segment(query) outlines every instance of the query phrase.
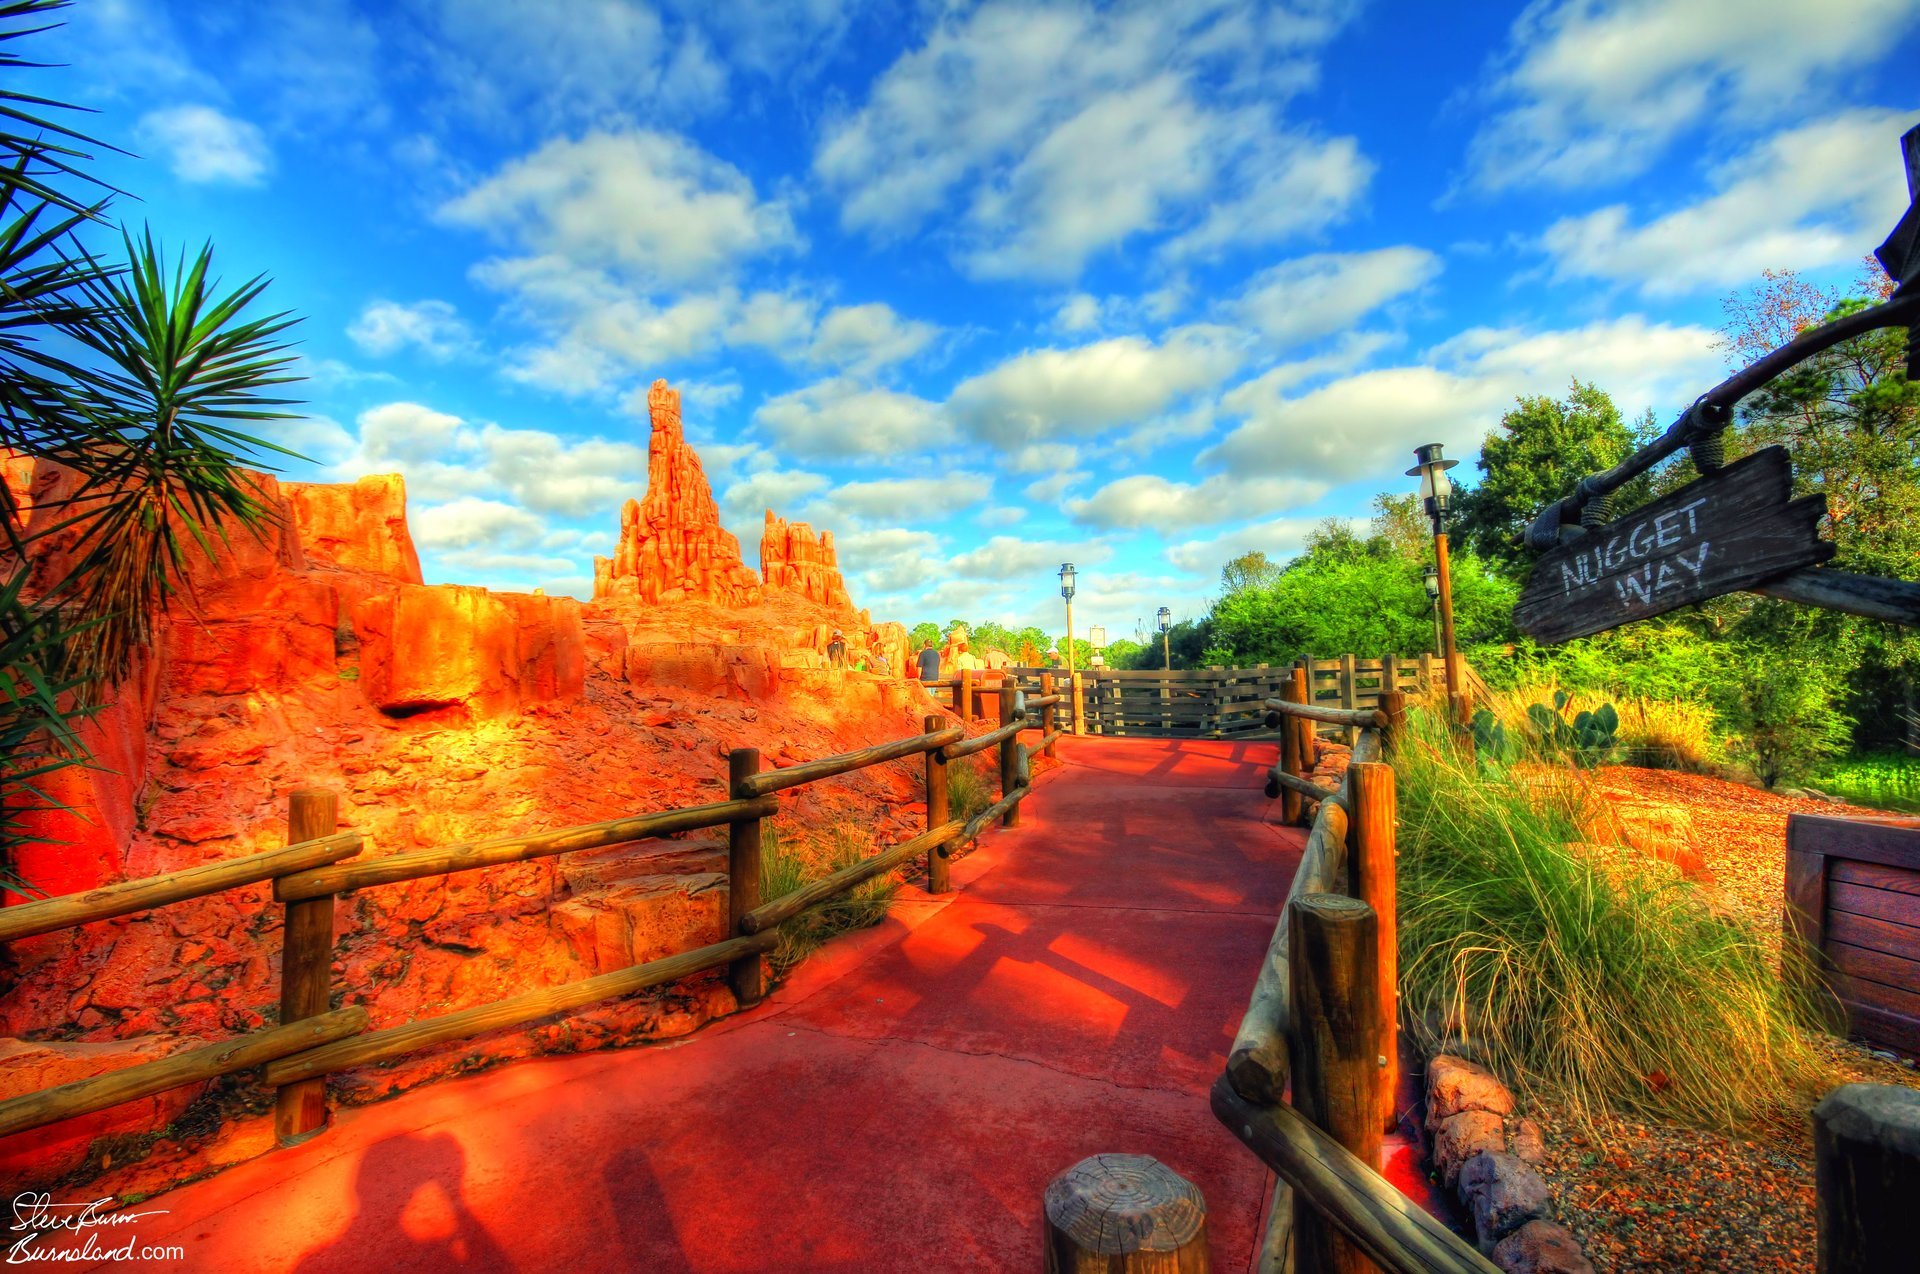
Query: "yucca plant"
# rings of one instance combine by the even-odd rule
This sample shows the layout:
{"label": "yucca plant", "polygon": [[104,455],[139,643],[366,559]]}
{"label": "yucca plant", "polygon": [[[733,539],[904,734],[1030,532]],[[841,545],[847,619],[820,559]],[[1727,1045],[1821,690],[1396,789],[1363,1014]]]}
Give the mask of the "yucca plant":
{"label": "yucca plant", "polygon": [[[0,447],[13,455],[55,462],[79,476],[72,489],[24,514],[7,485],[0,483],[0,691],[0,839],[0,889],[28,890],[11,868],[31,812],[48,804],[41,782],[56,770],[89,762],[77,730],[152,637],[152,620],[188,578],[187,540],[211,557],[234,525],[256,534],[269,515],[240,465],[268,453],[293,454],[236,429],[241,422],[278,420],[287,401],[264,392],[290,381],[286,315],[245,316],[266,285],[259,277],[223,296],[210,280],[211,246],[169,271],[149,232],[138,244],[124,232],[125,263],[102,263],[83,240],[106,224],[111,190],[84,171],[94,140],[53,118],[74,107],[0,87]],[[40,67],[18,54],[18,42],[48,29],[43,19],[66,0],[0,1],[0,75]]]}

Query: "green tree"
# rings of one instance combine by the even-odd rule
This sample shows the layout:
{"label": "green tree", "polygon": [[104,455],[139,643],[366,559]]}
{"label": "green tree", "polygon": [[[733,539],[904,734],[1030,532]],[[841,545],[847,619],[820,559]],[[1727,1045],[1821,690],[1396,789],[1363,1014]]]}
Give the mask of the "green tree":
{"label": "green tree", "polygon": [[1223,593],[1230,594],[1246,589],[1266,586],[1279,576],[1282,566],[1271,561],[1263,551],[1255,549],[1242,554],[1228,561],[1222,569],[1221,582]]}
{"label": "green tree", "polygon": [[[1520,547],[1517,539],[1544,506],[1570,493],[1580,477],[1612,467],[1634,450],[1642,439],[1625,423],[1611,398],[1595,385],[1575,380],[1564,400],[1543,396],[1523,396],[1502,416],[1499,429],[1485,436],[1477,464],[1481,478],[1458,494],[1451,528],[1463,547],[1471,549],[1494,568],[1510,575],[1523,575],[1532,555]],[[1641,479],[1614,495],[1615,506],[1624,510],[1646,500],[1646,480]]]}

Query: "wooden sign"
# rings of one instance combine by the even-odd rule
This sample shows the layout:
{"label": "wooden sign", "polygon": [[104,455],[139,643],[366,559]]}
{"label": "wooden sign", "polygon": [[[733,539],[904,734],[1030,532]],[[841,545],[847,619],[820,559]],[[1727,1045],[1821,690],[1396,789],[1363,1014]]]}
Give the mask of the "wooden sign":
{"label": "wooden sign", "polygon": [[1824,495],[1791,500],[1791,465],[1785,449],[1776,445],[1759,451],[1615,521],[1546,553],[1535,565],[1513,615],[1517,629],[1547,644],[1600,632],[1730,592],[1742,590],[1832,557],[1833,545],[1818,539],[1817,524],[1826,512]]}

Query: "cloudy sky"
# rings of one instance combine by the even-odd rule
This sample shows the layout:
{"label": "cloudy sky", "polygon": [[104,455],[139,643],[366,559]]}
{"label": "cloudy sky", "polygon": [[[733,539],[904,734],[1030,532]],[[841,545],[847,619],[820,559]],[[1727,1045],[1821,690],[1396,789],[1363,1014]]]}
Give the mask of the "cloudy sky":
{"label": "cloudy sky", "polygon": [[1282,558],[1319,519],[1363,514],[1374,491],[1404,489],[1413,446],[1439,439],[1464,458],[1517,393],[1560,391],[1575,374],[1667,419],[1722,374],[1720,298],[1775,266],[1843,282],[1906,206],[1896,140],[1920,115],[1920,0],[1553,0],[1440,6],[1383,0],[905,3],[720,0],[82,0],[40,52],[71,65],[38,84],[99,109],[93,130],[138,156],[104,161],[101,174],[135,196],[117,210],[179,246],[211,236],[228,279],[270,272],[273,302],[301,313],[309,416],[285,439],[316,460],[293,478],[402,471],[428,579],[589,594],[593,553],[608,552],[620,502],[645,488],[645,385],[660,375],[684,389],[688,426],[750,563],[765,507],[835,530],[854,597],[884,618],[1058,620],[1057,564],[1080,566],[1076,619],[1123,635],[1161,604],[1199,614],[1226,558],[1253,546]]}

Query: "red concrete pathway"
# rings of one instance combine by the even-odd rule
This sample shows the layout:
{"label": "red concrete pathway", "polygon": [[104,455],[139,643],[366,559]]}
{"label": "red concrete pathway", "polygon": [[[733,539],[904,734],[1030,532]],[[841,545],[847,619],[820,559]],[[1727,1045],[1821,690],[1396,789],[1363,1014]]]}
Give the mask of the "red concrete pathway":
{"label": "red concrete pathway", "polygon": [[343,1113],[322,1137],[144,1203],[139,1242],[182,1245],[186,1259],[137,1266],[198,1272],[583,1271],[1016,1270],[1038,1267],[1041,1194],[1050,1177],[1091,1152],[1151,1153],[1194,1181],[1206,1195],[1217,1270],[1248,1269],[1269,1177],[1209,1113],[1205,1090],[1220,1071],[1303,843],[1260,792],[1272,744],[1062,739],[1062,768],[1042,777],[1017,829],[992,833],[953,872],[960,891],[937,900],[907,889],[884,926],[832,944],[765,1003],[675,1044],[522,1063]]}

